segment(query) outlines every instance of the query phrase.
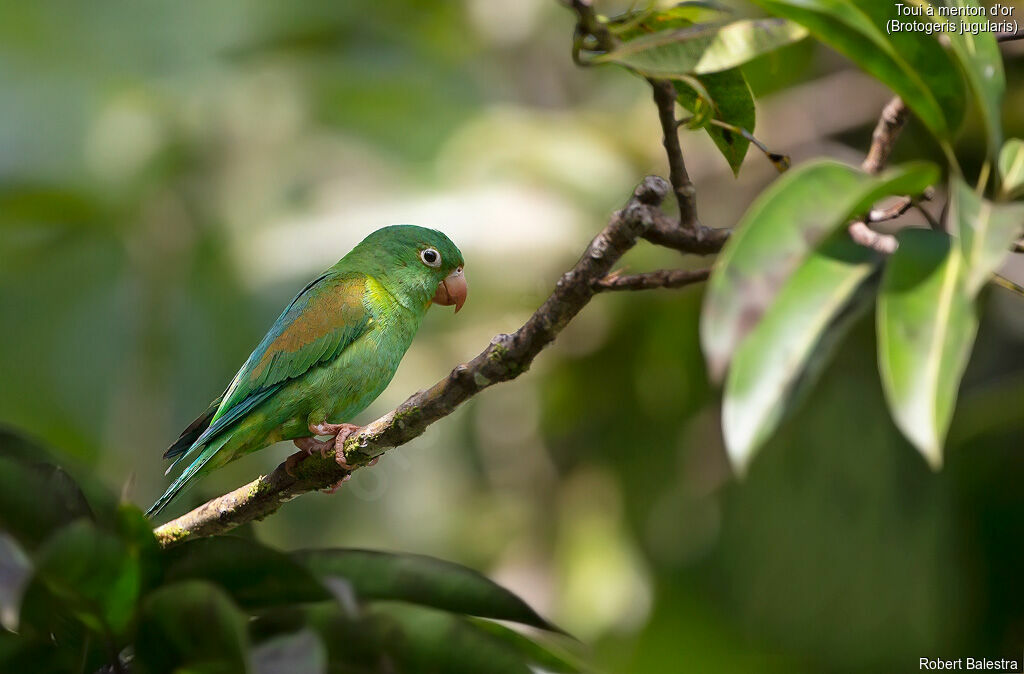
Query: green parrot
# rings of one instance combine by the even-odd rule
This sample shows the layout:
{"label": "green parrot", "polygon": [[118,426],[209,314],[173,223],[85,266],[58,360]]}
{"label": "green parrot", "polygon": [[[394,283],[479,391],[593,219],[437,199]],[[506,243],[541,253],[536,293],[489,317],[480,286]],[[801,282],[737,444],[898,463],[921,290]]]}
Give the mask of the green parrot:
{"label": "green parrot", "polygon": [[[163,456],[175,460],[167,472],[184,459],[191,463],[147,512],[148,517],[158,514],[194,478],[242,456],[282,440],[292,440],[303,452],[289,458],[290,463],[325,445],[314,436],[333,436],[338,450],[356,426],[346,423],[376,399],[390,382],[432,302],[461,309],[467,295],[462,254],[443,232],[410,225],[395,225],[374,231],[332,267],[310,282],[290,302],[232,380],[224,393],[198,418],[184,430]],[[341,451],[336,458],[347,469]]]}

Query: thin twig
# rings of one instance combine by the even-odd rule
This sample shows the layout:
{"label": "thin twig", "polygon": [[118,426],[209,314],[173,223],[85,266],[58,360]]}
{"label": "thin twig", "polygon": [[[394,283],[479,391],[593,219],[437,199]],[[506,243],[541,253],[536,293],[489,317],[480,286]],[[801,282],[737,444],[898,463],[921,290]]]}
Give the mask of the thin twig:
{"label": "thin twig", "polygon": [[613,291],[635,291],[661,288],[670,289],[679,288],[707,280],[710,274],[710,269],[689,270],[671,269],[664,269],[633,275],[624,275],[617,273],[613,273],[595,282],[594,287],[598,292]]}
{"label": "thin twig", "polygon": [[[890,157],[897,138],[906,122],[908,111],[901,98],[897,96],[890,100],[883,109],[872,135],[872,143],[861,167],[867,173],[876,174],[882,171]],[[870,248],[884,254],[892,254],[896,249],[898,244],[894,236],[877,232],[871,229],[864,219],[850,223],[848,230],[852,239],[859,244]]]}
{"label": "thin twig", "polygon": [[655,216],[652,225],[643,235],[645,239],[657,245],[676,250],[685,254],[710,255],[719,252],[731,234],[731,230],[703,227],[696,231],[688,230],[680,227],[678,222],[664,213],[659,211]]}
{"label": "thin twig", "polygon": [[696,203],[696,191],[687,171],[681,148],[675,111],[677,93],[672,82],[668,80],[649,79],[663,134],[663,144],[669,164],[669,179],[678,204],[680,215],[680,222],[683,228],[695,232],[699,226]]}
{"label": "thin twig", "polygon": [[867,155],[861,166],[864,171],[871,174],[878,174],[887,164],[896,141],[907,120],[908,110],[900,97],[893,97],[883,109],[872,136],[872,142]]}
{"label": "thin twig", "polygon": [[1003,43],[1024,39],[1024,31],[1018,29],[1014,31],[996,32],[996,38],[998,42]]}
{"label": "thin twig", "polygon": [[907,196],[902,196],[895,203],[888,207],[883,209],[874,209],[869,212],[866,218],[866,222],[872,224],[889,221],[899,218],[914,206],[914,198]]}

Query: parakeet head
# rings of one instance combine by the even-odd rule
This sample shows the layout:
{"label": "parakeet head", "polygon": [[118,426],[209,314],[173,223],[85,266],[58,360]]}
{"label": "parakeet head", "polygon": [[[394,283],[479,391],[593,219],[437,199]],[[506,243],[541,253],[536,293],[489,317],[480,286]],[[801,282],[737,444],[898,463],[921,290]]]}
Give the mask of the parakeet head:
{"label": "parakeet head", "polygon": [[395,225],[382,228],[370,234],[347,255],[343,261],[374,277],[393,295],[408,307],[425,307],[431,302],[447,306],[454,305],[456,313],[466,300],[468,289],[463,271],[464,260],[462,254],[446,235],[439,231],[411,225]]}

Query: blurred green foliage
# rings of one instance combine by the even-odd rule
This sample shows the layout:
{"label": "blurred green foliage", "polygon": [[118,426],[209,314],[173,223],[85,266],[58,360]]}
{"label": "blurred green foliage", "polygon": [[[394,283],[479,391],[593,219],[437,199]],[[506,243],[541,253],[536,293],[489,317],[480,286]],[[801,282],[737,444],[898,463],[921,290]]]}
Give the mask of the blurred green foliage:
{"label": "blurred green foliage", "polygon": [[[494,333],[516,328],[644,173],[665,173],[654,111],[643,83],[611,68],[575,69],[570,58],[572,16],[547,0],[431,2],[158,2],[0,3],[0,421],[38,436],[134,503],[148,503],[165,485],[159,453],[222,388],[293,291],[373,228],[401,220],[445,228],[466,254],[472,296],[457,319],[433,311],[388,393],[364,417],[382,412],[480,350]],[[731,477],[719,429],[719,396],[708,383],[697,335],[701,289],[598,298],[523,379],[488,391],[421,438],[356,475],[337,495],[300,498],[248,532],[276,548],[364,547],[431,554],[482,569],[594,648],[593,661],[609,672],[903,670],[923,656],[1013,656],[1024,642],[1023,528],[1024,326],[1019,299],[991,289],[939,474],[931,472],[890,421],[875,370],[875,338],[868,321],[857,324],[803,406],[759,453],[742,483]],[[850,63],[805,40],[744,67],[768,146],[801,159],[826,153],[858,162],[887,91],[866,79],[849,79]],[[706,224],[731,225],[775,172],[761,156],[749,156],[737,180],[700,132],[682,137]],[[275,466],[290,449],[271,448],[211,476],[189,496],[194,505]],[[1005,136],[1024,137],[1024,63],[1019,50],[1008,49]],[[955,151],[972,176],[986,155],[983,125],[970,112]],[[893,158],[942,157],[933,140],[912,120]],[[632,270],[680,264],[677,255],[644,247],[625,260]]]}

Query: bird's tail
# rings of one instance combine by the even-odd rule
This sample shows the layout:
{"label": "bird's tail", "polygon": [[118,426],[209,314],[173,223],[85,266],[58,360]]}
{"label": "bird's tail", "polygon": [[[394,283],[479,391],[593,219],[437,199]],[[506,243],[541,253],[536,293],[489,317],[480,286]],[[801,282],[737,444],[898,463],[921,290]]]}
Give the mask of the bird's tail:
{"label": "bird's tail", "polygon": [[[147,517],[153,517],[160,513],[190,482],[227,442],[231,434],[224,433],[212,439],[204,446],[199,454],[174,481],[165,492],[149,509],[146,514]],[[190,453],[198,448],[194,447],[188,452],[183,453],[179,460],[187,457]]]}

